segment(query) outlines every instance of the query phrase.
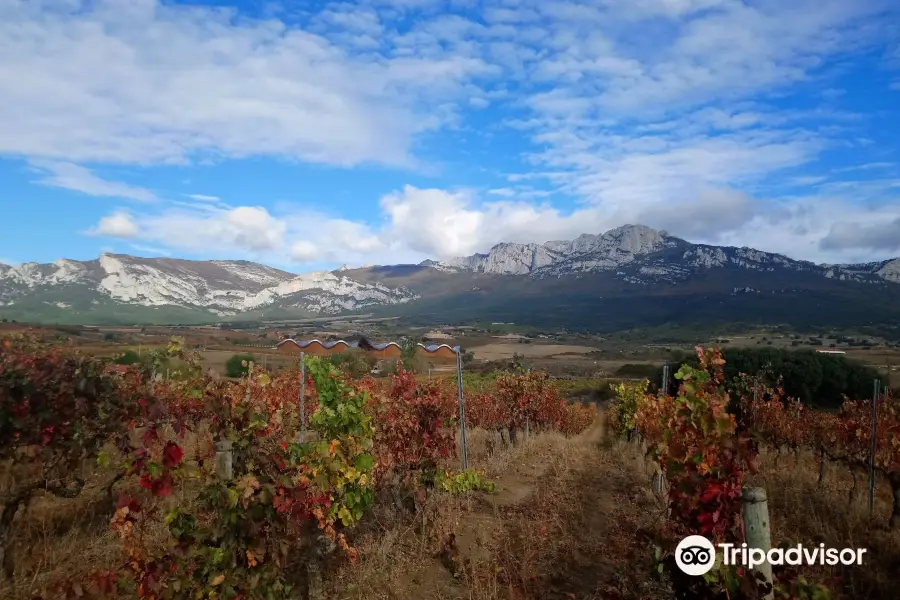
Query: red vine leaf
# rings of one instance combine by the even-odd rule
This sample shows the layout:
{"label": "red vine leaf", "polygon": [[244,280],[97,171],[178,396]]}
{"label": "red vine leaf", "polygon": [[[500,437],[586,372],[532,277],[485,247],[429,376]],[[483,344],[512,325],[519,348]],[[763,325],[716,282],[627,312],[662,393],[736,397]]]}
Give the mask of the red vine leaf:
{"label": "red vine leaf", "polygon": [[183,455],[183,450],[179,445],[173,442],[168,442],[164,448],[163,453],[163,466],[170,468],[176,466],[182,461]]}

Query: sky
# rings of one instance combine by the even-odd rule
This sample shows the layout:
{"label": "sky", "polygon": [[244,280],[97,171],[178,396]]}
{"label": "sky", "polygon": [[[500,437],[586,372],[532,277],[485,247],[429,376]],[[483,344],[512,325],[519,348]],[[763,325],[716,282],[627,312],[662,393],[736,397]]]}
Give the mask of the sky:
{"label": "sky", "polygon": [[405,263],[485,252],[497,242],[544,242],[641,223],[697,243],[746,246],[822,263],[863,262],[900,256],[900,2],[890,0],[365,0],[358,2],[179,2],[151,0],[0,0],[0,263],[96,258],[102,252],[198,259],[247,259],[298,272],[339,266]]}

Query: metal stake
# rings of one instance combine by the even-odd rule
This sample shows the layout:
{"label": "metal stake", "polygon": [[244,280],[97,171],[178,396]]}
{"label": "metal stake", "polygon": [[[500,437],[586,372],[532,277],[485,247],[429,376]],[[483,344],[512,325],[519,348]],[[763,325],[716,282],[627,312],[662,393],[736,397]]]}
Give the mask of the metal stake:
{"label": "metal stake", "polygon": [[468,469],[467,442],[465,416],[465,410],[463,390],[461,347],[456,348],[458,384],[458,393],[460,417],[461,449],[461,454],[463,469]]}
{"label": "metal stake", "polygon": [[305,403],[305,384],[306,380],[305,369],[305,353],[301,351],[300,356],[301,378],[300,399],[301,425],[299,436],[300,443],[304,443],[305,439],[306,424]]}

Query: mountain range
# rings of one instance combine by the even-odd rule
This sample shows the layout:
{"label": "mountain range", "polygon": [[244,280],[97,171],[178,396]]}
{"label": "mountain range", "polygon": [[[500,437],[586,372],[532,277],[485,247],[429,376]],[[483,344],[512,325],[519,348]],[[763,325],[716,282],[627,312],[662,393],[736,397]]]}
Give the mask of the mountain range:
{"label": "mountain range", "polygon": [[221,321],[298,318],[359,312],[400,316],[425,324],[492,320],[603,331],[645,326],[732,323],[782,323],[797,327],[873,327],[890,332],[900,331],[900,258],[863,264],[822,265],[753,249],[695,244],[642,225],[627,225],[596,235],[586,233],[574,239],[525,244],[500,242],[486,253],[440,261],[427,260],[417,265],[370,266],[298,275],[249,261],[199,261],[106,254],[88,262],[63,259],[47,264],[0,265],[0,317],[25,321],[69,323],[204,323]]}

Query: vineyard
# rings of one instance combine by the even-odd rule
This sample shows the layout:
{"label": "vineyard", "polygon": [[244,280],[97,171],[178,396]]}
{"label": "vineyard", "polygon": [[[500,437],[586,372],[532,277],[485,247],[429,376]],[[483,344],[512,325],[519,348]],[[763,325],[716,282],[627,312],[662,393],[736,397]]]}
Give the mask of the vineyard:
{"label": "vineyard", "polygon": [[[41,346],[23,338],[4,340],[0,354],[0,453],[4,463],[3,513],[0,517],[0,554],[7,579],[16,571],[15,525],[41,495],[75,500],[88,485],[103,488],[110,504],[110,526],[121,548],[117,564],[43,581],[28,593],[42,598],[298,598],[315,594],[318,568],[326,561],[357,562],[353,532],[371,516],[373,506],[383,498],[400,508],[418,513],[430,496],[492,489],[492,483],[477,469],[459,469],[460,409],[457,387],[443,380],[423,381],[401,368],[390,379],[352,378],[320,359],[306,358],[303,378],[299,369],[272,374],[248,364],[248,375],[237,382],[202,376],[196,360],[175,341],[146,364],[125,367],[75,353],[64,346]],[[519,436],[551,431],[571,437],[595,423],[597,410],[564,401],[544,373],[507,373],[465,395],[465,428],[484,431],[491,446],[515,446]],[[158,377],[164,364],[171,377]]]}
{"label": "vineyard", "polygon": [[[725,378],[721,354],[698,348],[698,365],[680,367],[676,393],[651,392],[649,381],[612,384],[614,399],[604,411],[563,399],[608,381],[556,381],[544,373],[517,370],[465,376],[462,397],[453,379],[426,379],[402,368],[388,378],[354,377],[325,359],[307,358],[302,366],[273,373],[249,362],[239,381],[204,376],[196,358],[177,341],[128,367],[80,354],[65,345],[47,346],[19,337],[0,344],[0,556],[5,578],[0,596],[14,598],[268,599],[371,598],[565,599],[592,598],[806,599],[887,597],[900,554],[898,535],[898,401],[886,392],[878,400],[874,427],[871,401],[846,401],[839,412],[820,412],[785,396],[777,378],[765,373]],[[768,489],[773,521],[810,543],[825,542],[867,547],[878,562],[867,570],[848,573],[793,567],[776,569],[771,585],[756,572],[719,564],[704,577],[685,576],[675,565],[673,548],[688,533],[738,545],[745,541],[743,488],[761,483]],[[868,472],[879,476],[880,503],[872,514],[859,509]],[[60,535],[71,536],[69,551],[91,553],[78,567],[58,568]],[[97,516],[88,524],[64,516],[83,500]],[[36,538],[47,540],[42,553],[31,547]],[[798,527],[809,520],[820,530]]]}
{"label": "vineyard", "polygon": [[742,490],[746,482],[760,474],[762,449],[774,454],[774,466],[785,451],[795,454],[810,450],[818,458],[819,484],[822,480],[826,460],[844,467],[852,472],[853,485],[847,490],[851,503],[856,492],[859,472],[878,472],[890,483],[892,502],[888,526],[893,530],[900,522],[900,423],[897,400],[886,391],[877,401],[877,419],[873,420],[872,401],[846,400],[837,414],[810,410],[798,400],[786,398],[778,380],[765,373],[750,375],[742,374],[727,383],[723,374],[724,361],[718,351],[697,349],[699,366],[682,366],[675,377],[681,382],[677,395],[647,393],[649,381],[616,386],[617,399],[610,411],[610,425],[622,438],[639,439],[662,476],[668,518],[664,528],[655,539],[658,570],[669,575],[676,598],[831,598],[826,586],[810,584],[797,570],[775,573],[774,584],[760,580],[758,573],[719,563],[704,577],[688,577],[675,567],[673,548],[684,535],[701,534],[715,543],[732,543],[738,546],[748,541],[742,519]]}

